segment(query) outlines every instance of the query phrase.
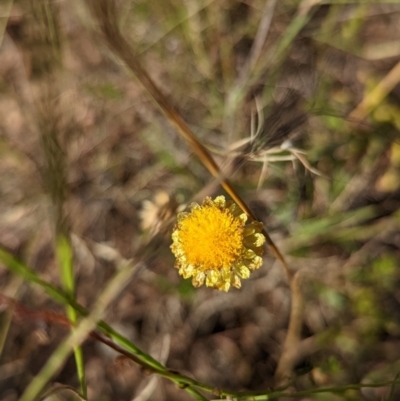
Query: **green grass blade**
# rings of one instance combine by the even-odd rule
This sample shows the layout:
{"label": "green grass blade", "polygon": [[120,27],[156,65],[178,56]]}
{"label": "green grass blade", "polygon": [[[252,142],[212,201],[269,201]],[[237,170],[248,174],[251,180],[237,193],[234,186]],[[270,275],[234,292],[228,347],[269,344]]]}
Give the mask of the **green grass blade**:
{"label": "green grass blade", "polygon": [[[75,309],[80,315],[85,317],[89,314],[87,310],[64,292],[51,284],[43,280],[31,269],[15,258],[8,252],[5,250],[0,248],[0,261],[13,273],[22,277],[27,281],[38,285],[43,288],[50,297],[57,302],[63,305],[69,305]],[[141,360],[145,361],[151,367],[157,369],[165,370],[164,366],[147,354],[126,338],[117,332],[105,322],[100,321],[97,326],[102,332],[113,340],[118,344],[135,355]]]}
{"label": "green grass blade", "polygon": [[[106,323],[100,320],[97,324],[97,328],[119,345],[136,356],[141,362],[144,367],[148,367],[151,370],[157,371],[160,376],[167,378],[178,385],[184,384],[185,391],[201,401],[206,399],[195,389],[189,385],[200,384],[185,377],[171,373],[167,368],[142,350],[129,340],[116,331]],[[0,261],[13,273],[23,278],[27,281],[38,285],[45,290],[47,294],[60,304],[65,305],[69,305],[82,316],[86,317],[90,314],[83,306],[79,305],[76,301],[61,290],[41,279],[34,271],[12,256],[9,252],[0,248]],[[51,363],[58,364],[59,362],[58,358],[63,358],[68,348],[61,348],[58,355],[53,358]],[[48,366],[43,374],[43,378],[34,385],[40,387],[43,379],[50,373],[52,368]],[[36,386],[31,391],[36,392]]]}
{"label": "green grass blade", "polygon": [[50,297],[54,299],[55,301],[65,305],[70,302],[67,296],[62,291],[58,289],[54,286],[47,282],[41,279],[33,270],[28,268],[21,262],[15,258],[8,252],[0,247],[0,261],[12,272],[17,275],[21,277],[25,280],[29,282],[34,283],[42,287]]}
{"label": "green grass blade", "polygon": [[[75,285],[73,265],[73,253],[70,242],[64,235],[60,235],[57,239],[56,250],[57,257],[61,272],[61,279],[65,292],[73,299],[75,299]],[[80,385],[82,398],[87,398],[87,390],[85,374],[85,369],[82,348],[78,346],[79,347],[74,348],[74,353],[78,378]],[[69,319],[73,326],[76,326],[78,319],[77,311],[70,305],[66,305],[66,312]]]}
{"label": "green grass blade", "polygon": [[39,373],[34,378],[21,397],[19,401],[34,401],[40,394],[48,382],[63,366],[71,352],[79,346],[88,336],[91,331],[95,329],[99,321],[106,312],[106,310],[109,305],[121,291],[135,270],[135,268],[129,263],[119,270],[109,282],[98,298],[90,314],[81,321],[77,326],[59,346],[46,363]]}

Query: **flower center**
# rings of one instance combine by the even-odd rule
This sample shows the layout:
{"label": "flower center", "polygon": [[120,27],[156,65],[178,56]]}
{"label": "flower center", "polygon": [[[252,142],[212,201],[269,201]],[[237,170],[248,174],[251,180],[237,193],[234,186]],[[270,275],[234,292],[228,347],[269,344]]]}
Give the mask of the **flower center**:
{"label": "flower center", "polygon": [[241,255],[243,247],[243,223],[232,215],[228,210],[221,210],[214,206],[203,206],[195,210],[185,219],[180,223],[180,237],[182,249],[187,259],[187,263],[202,268],[203,270],[229,268]]}

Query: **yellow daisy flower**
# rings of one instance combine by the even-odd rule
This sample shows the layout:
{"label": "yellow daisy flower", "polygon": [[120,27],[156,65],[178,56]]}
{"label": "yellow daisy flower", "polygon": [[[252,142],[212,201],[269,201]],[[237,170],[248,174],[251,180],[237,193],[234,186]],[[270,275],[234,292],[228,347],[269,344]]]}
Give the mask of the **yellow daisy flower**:
{"label": "yellow daisy flower", "polygon": [[186,278],[192,277],[192,282],[195,287],[203,285],[226,291],[232,286],[238,288],[242,287],[240,279],[246,279],[250,276],[250,272],[260,267],[262,263],[263,245],[266,239],[262,233],[262,223],[255,221],[246,224],[247,216],[233,201],[226,201],[224,196],[218,196],[213,200],[208,196],[201,205],[194,203],[190,205],[190,212],[178,213],[177,223],[173,231],[171,249],[176,258],[175,267],[179,270],[179,274]]}

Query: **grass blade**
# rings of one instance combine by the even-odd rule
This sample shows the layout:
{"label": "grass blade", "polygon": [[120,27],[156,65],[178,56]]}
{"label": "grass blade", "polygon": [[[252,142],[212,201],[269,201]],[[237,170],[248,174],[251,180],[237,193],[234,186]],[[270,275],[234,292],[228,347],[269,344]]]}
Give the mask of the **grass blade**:
{"label": "grass blade", "polygon": [[[56,246],[56,252],[61,272],[61,278],[65,292],[73,299],[75,299],[75,284],[73,266],[73,252],[70,243],[65,236],[59,235]],[[77,370],[77,373],[83,398],[87,399],[87,390],[85,374],[85,369],[82,348],[78,346],[74,348],[74,353]],[[77,311],[71,306],[67,304],[66,309],[67,315],[74,328],[78,321]],[[75,331],[73,327],[71,331]]]}

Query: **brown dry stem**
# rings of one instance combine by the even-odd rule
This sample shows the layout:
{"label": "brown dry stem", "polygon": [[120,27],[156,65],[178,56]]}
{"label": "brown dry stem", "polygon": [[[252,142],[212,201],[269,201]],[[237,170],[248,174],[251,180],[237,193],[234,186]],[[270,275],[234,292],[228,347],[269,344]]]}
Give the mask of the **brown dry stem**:
{"label": "brown dry stem", "polygon": [[299,354],[301,341],[300,340],[304,308],[304,303],[301,290],[301,271],[297,271],[293,276],[290,282],[291,296],[291,308],[289,325],[282,352],[275,374],[275,383],[278,385],[288,384],[286,383],[291,380],[291,374],[295,364],[299,360],[298,356]]}
{"label": "brown dry stem", "polygon": [[[142,66],[134,49],[122,35],[118,27],[116,10],[113,2],[106,0],[90,0],[89,6],[98,23],[101,32],[108,46],[118,58],[122,60],[153,99],[171,125],[175,128],[177,132],[187,143],[203,164],[209,171],[221,184],[224,189],[231,197],[251,219],[257,220],[254,214],[235,190],[205,147],[196,137],[179,114],[171,105],[167,99]],[[284,257],[265,229],[263,231],[270,251],[281,263],[287,275],[292,292],[292,305],[288,332],[281,360],[278,365],[277,377],[285,377],[289,376],[294,363],[293,352],[299,341],[300,332],[302,323],[303,303],[298,280],[292,273]]]}

